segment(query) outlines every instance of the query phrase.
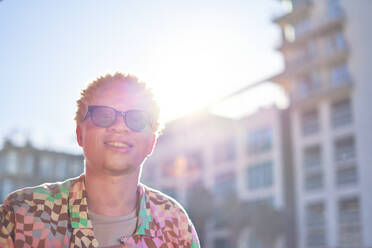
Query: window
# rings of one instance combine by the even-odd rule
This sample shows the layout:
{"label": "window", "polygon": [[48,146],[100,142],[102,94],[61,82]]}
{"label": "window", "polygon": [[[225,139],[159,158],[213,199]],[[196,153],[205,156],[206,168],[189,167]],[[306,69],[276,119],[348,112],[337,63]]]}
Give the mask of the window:
{"label": "window", "polygon": [[213,246],[213,247],[218,248],[233,247],[232,244],[232,242],[227,238],[223,238],[222,237],[214,239]]}
{"label": "window", "polygon": [[317,71],[313,71],[312,73],[305,75],[304,75],[299,79],[298,84],[299,89],[299,93],[301,97],[306,97],[310,94],[319,90],[320,86],[320,81],[319,74]]}
{"label": "window", "polygon": [[325,220],[325,211],[324,204],[322,203],[312,203],[306,207],[306,226],[307,232],[306,239],[307,247],[322,247],[326,246]]}
{"label": "window", "polygon": [[18,173],[19,171],[19,160],[17,152],[12,150],[13,151],[9,151],[7,155],[6,167],[5,171],[8,173],[13,175]]}
{"label": "window", "polygon": [[32,176],[34,171],[34,158],[32,154],[25,154],[24,158],[23,171],[24,174],[30,176]]}
{"label": "window", "polygon": [[224,209],[220,208],[222,207],[227,196],[234,194],[236,190],[236,177],[234,172],[226,172],[228,173],[223,173],[216,176],[215,180],[215,184],[213,188],[214,199],[214,203],[218,206],[213,212],[213,224],[214,228],[222,228],[226,227],[226,221]]}
{"label": "window", "polygon": [[262,162],[254,165],[252,165],[247,168],[248,188],[248,189],[253,190],[265,188],[269,187],[273,185],[273,168],[271,160],[266,162]]}
{"label": "window", "polygon": [[40,159],[39,168],[40,175],[43,177],[52,177],[54,176],[53,169],[54,167],[53,162],[51,157],[47,155],[43,155]]}
{"label": "window", "polygon": [[272,197],[267,197],[255,199],[256,200],[251,200],[248,202],[250,206],[252,206],[254,208],[266,207],[275,208],[274,202],[274,198],[271,196]]}
{"label": "window", "polygon": [[335,128],[347,125],[351,123],[352,121],[352,115],[351,102],[349,98],[332,103],[331,109],[332,113],[331,119],[332,117],[332,126]]}
{"label": "window", "polygon": [[188,152],[186,156],[178,156],[174,158],[169,158],[164,161],[161,165],[161,176],[165,178],[174,177],[185,177],[189,176],[195,179],[199,178],[202,172],[203,166],[203,160],[201,151],[196,150],[194,151]]}
{"label": "window", "polygon": [[5,199],[6,196],[10,193],[15,190],[15,185],[13,181],[9,179],[4,179],[2,184],[2,192],[0,192],[1,194],[1,198],[4,199]]}
{"label": "window", "polygon": [[328,18],[332,20],[340,17],[344,15],[344,12],[341,6],[340,1],[341,0],[328,0],[327,9],[327,14]]}
{"label": "window", "polygon": [[75,160],[77,159],[73,160],[72,160],[69,166],[69,167],[71,171],[72,176],[77,177],[75,176],[79,176],[82,173],[84,172],[84,167],[83,163],[79,160]]}
{"label": "window", "polygon": [[253,132],[248,134],[248,153],[250,154],[254,154],[267,152],[271,150],[273,145],[273,140],[272,129],[268,128],[262,128],[264,129],[259,129]]}
{"label": "window", "polygon": [[339,139],[335,141],[335,155],[334,153],[336,163],[341,164],[342,164],[355,161],[356,155],[355,144],[354,137],[350,136],[351,137],[344,137]]}
{"label": "window", "polygon": [[311,28],[311,23],[309,19],[303,19],[303,20],[299,22],[294,25],[295,38],[297,39],[298,37],[303,35],[308,32]]}
{"label": "window", "polygon": [[317,190],[322,188],[323,186],[323,177],[321,171],[317,171],[319,172],[311,173],[306,174],[305,179],[305,189],[309,191],[312,190]]}
{"label": "window", "polygon": [[361,239],[362,240],[361,232],[362,233],[360,221],[360,205],[359,198],[353,197],[354,198],[344,199],[339,202],[339,245],[342,247],[348,247],[362,245]]}
{"label": "window", "polygon": [[346,64],[341,64],[331,69],[331,81],[332,85],[336,86],[340,86],[349,83],[351,79],[350,80],[350,75]]}
{"label": "window", "polygon": [[215,179],[214,193],[215,193],[217,197],[221,196],[223,197],[235,191],[236,185],[236,177],[234,173],[235,172],[227,172],[229,173],[225,173],[217,175]]}
{"label": "window", "polygon": [[[188,176],[190,176],[194,179],[192,180],[196,180],[201,177],[202,172],[203,168],[203,156],[202,151],[198,150],[194,150],[187,153],[186,157],[187,161],[186,173],[184,173]],[[229,153],[228,152],[225,158],[230,158],[229,155]]]}
{"label": "window", "polygon": [[302,114],[301,119],[302,132],[304,136],[310,135],[318,132],[319,130],[319,120],[318,113],[317,109],[313,109],[305,112]]}
{"label": "window", "polygon": [[313,41],[308,41],[305,45],[300,47],[295,50],[287,52],[286,51],[287,66],[290,67],[292,66],[297,67],[299,63],[307,63],[310,61],[309,60],[313,59],[316,54],[317,50],[315,45]]}
{"label": "window", "polygon": [[2,155],[0,152],[0,171],[1,173],[6,172],[7,167],[6,166],[7,162],[7,158],[6,154],[2,153]]}
{"label": "window", "polygon": [[327,51],[328,52],[340,51],[345,49],[346,47],[346,42],[344,36],[342,32],[339,32],[335,34],[330,36],[329,36],[325,42],[325,48]]}
{"label": "window", "polygon": [[235,144],[234,139],[230,139],[217,145],[215,148],[214,161],[215,163],[228,162],[235,160],[236,156],[236,148]]}
{"label": "window", "polygon": [[322,163],[321,153],[321,149],[320,145],[314,145],[316,146],[312,146],[305,148],[304,155],[304,165],[305,169],[320,168]]}
{"label": "window", "polygon": [[311,1],[307,0],[291,0],[294,7],[298,7]]}
{"label": "window", "polygon": [[337,183],[340,187],[342,185],[347,185],[356,183],[358,181],[357,170],[356,166],[352,166],[350,167],[337,169]]}
{"label": "window", "polygon": [[67,162],[66,158],[62,157],[59,157],[56,162],[56,168],[55,166],[56,172],[56,176],[61,179],[67,178],[66,177],[66,162]]}
{"label": "window", "polygon": [[324,216],[324,204],[322,203],[313,203],[309,205],[308,205],[306,211],[307,209],[307,214],[306,219],[307,227],[320,227],[318,226],[324,227],[325,223]]}
{"label": "window", "polygon": [[6,198],[5,193],[3,193],[3,180],[0,180],[0,201],[2,204],[2,201],[3,203],[5,196]]}
{"label": "window", "polygon": [[250,233],[249,238],[247,241],[247,248],[262,248],[264,247],[262,243],[255,235],[251,234]]}
{"label": "window", "polygon": [[306,75],[301,77],[298,82],[299,92],[300,96],[304,98],[309,96],[309,94],[318,90],[320,86],[318,76],[318,74],[313,73],[315,74],[310,75]]}

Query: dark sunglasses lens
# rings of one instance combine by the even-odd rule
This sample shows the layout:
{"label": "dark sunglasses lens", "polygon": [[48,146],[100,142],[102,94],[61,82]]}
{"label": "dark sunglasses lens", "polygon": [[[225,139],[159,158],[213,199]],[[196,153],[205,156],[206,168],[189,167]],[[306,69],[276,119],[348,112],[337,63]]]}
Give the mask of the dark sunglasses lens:
{"label": "dark sunglasses lens", "polygon": [[125,121],[127,126],[134,131],[141,131],[145,128],[148,121],[147,115],[146,112],[138,110],[130,110],[132,111],[128,111],[125,116]]}
{"label": "dark sunglasses lens", "polygon": [[91,112],[91,118],[94,125],[101,127],[108,127],[112,125],[115,121],[115,117],[116,115],[115,110],[112,109],[107,107],[95,107]]}

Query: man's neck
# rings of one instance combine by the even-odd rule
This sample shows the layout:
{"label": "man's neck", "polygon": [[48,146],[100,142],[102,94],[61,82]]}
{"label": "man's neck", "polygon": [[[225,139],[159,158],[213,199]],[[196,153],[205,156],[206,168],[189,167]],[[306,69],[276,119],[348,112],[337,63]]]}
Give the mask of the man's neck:
{"label": "man's neck", "polygon": [[96,171],[90,171],[87,168],[85,178],[85,185],[87,193],[88,208],[98,214],[109,216],[117,216],[126,215],[132,212],[136,208],[137,200],[137,195],[138,179],[139,173],[128,174],[115,176]]}

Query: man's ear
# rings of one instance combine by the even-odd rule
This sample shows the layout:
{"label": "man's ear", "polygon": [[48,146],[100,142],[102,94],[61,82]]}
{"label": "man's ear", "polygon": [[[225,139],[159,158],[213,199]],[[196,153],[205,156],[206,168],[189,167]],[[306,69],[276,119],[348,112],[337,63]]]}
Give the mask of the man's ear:
{"label": "man's ear", "polygon": [[77,141],[80,147],[84,146],[83,145],[82,138],[82,128],[80,124],[79,123],[76,127],[76,135]]}

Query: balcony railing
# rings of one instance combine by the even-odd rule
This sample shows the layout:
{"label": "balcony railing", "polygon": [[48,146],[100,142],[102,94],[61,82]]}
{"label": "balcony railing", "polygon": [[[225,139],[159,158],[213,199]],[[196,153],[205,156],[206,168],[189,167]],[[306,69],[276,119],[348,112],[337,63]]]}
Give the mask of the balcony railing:
{"label": "balcony railing", "polygon": [[[346,19],[345,12],[341,11],[332,15],[328,15],[323,18],[317,18],[316,21],[310,21],[310,19],[306,19],[302,22],[305,24],[298,23],[300,24],[296,26],[293,26],[294,31],[293,37],[288,37],[291,39],[286,39],[285,31],[283,29],[283,41],[282,45],[277,49],[281,50],[298,46],[298,45],[308,41],[309,39],[313,39],[316,37],[325,35],[337,29],[341,29],[345,19]],[[305,16],[302,18],[310,18]],[[289,20],[287,23],[291,23]]]}
{"label": "balcony railing", "polygon": [[[294,89],[290,94],[290,99],[292,103],[297,104],[303,101],[310,99],[316,99],[314,98],[320,97],[336,90],[342,89],[346,87],[350,87],[353,83],[349,75],[348,77],[342,80],[333,83],[330,81],[324,81],[320,82],[318,87],[309,88],[305,89],[304,88],[300,89],[299,87],[295,88]],[[338,119],[337,121],[348,121],[346,120],[342,120]],[[345,118],[350,118],[345,116],[344,116]]]}

